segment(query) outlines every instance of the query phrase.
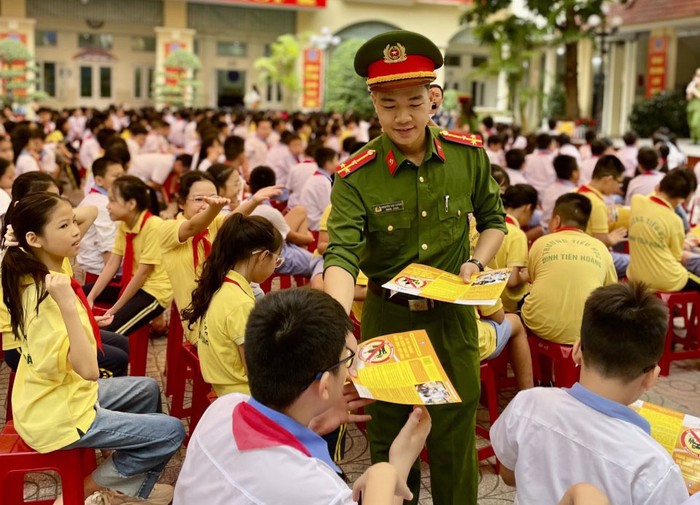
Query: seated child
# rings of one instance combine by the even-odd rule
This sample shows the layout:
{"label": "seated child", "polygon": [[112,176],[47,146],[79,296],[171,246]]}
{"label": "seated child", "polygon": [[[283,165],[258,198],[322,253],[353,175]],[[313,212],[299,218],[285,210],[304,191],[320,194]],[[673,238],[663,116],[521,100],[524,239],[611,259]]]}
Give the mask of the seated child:
{"label": "seated child", "polygon": [[583,232],[591,214],[591,200],[577,193],[567,193],[557,200],[549,226],[551,233],[537,240],[530,249],[528,267],[531,284],[530,294],[525,298],[521,313],[525,325],[540,338],[561,344],[573,345],[579,338],[581,322],[585,300],[594,289],[618,282],[610,252],[600,241],[588,236]]}
{"label": "seated child", "polygon": [[529,290],[527,266],[528,256],[528,239],[520,226],[526,226],[532,217],[538,201],[537,192],[533,187],[526,184],[519,184],[508,187],[502,197],[503,203],[506,213],[505,219],[508,232],[494,258],[490,264],[491,268],[511,268],[511,273],[507,285],[501,296],[505,312],[514,313],[518,311],[518,305]]}
{"label": "seated child", "polygon": [[629,237],[630,245],[630,263],[627,272],[628,279],[647,283],[651,289],[662,291],[700,291],[700,278],[688,271],[684,264],[690,253],[684,252],[684,232],[682,220],[675,212],[676,207],[687,200],[694,192],[696,183],[693,173],[684,169],[676,169],[667,174],[661,181],[656,192],[649,196],[635,195],[632,200]]}
{"label": "seated child", "polygon": [[314,173],[307,181],[302,190],[299,204],[307,210],[308,226],[310,230],[318,231],[319,227],[319,223],[324,210],[330,203],[330,198],[332,186],[332,178],[335,173],[338,166],[338,156],[336,152],[328,148],[322,147],[317,150],[315,154],[315,161],[318,167]]}
{"label": "seated child", "polygon": [[94,283],[98,278],[111,254],[117,231],[117,224],[110,217],[107,208],[109,201],[108,194],[113,182],[124,174],[124,169],[119,160],[105,157],[101,157],[93,162],[92,169],[95,183],[78,207],[95,206],[98,210],[98,216],[81,241],[80,251],[77,257],[77,262],[86,273],[85,284]]}
{"label": "seated child", "polygon": [[571,156],[561,154],[554,158],[553,162],[557,178],[554,183],[545,190],[542,199],[542,223],[548,223],[552,216],[552,212],[556,201],[563,194],[574,191],[578,184],[579,176],[580,172],[575,158]]}
{"label": "seated child", "polygon": [[614,505],[678,505],[688,498],[688,492],[680,470],[666,450],[650,436],[650,423],[627,406],[653,386],[660,370],[657,364],[662,355],[668,320],[668,311],[664,303],[640,283],[620,283],[596,289],[586,301],[580,339],[574,347],[573,359],[581,368],[581,379],[571,389],[536,388],[517,394],[490,430],[491,443],[501,464],[501,475],[506,483],[516,487],[516,503],[556,503],[569,487],[578,482],[587,482],[601,489]]}
{"label": "seated child", "polygon": [[282,237],[268,220],[260,217],[246,217],[236,212],[221,226],[213,243],[211,254],[205,263],[190,304],[182,312],[183,321],[189,322],[189,327],[197,323],[199,329],[198,348],[202,374],[205,381],[211,384],[218,397],[232,392],[249,393],[244,354],[244,335],[247,319],[255,304],[255,300],[250,282],[263,283],[284,261],[280,255],[282,247]]}
{"label": "seated child", "polygon": [[657,151],[651,147],[643,147],[639,149],[637,157],[639,174],[630,181],[627,188],[625,199],[625,204],[630,207],[633,196],[637,194],[645,196],[652,194],[664,175],[659,169],[659,157]]}
{"label": "seated child", "polygon": [[524,175],[523,170],[525,164],[526,154],[524,150],[520,149],[512,149],[506,152],[505,157],[506,166],[505,169],[509,177],[511,184],[526,184],[527,181]]}
{"label": "seated child", "polygon": [[[613,247],[624,240],[627,234],[627,229],[621,227],[610,230],[609,215],[604,196],[619,194],[623,179],[624,165],[615,155],[604,155],[598,159],[593,172],[591,181],[587,184],[581,185],[576,192],[585,196],[592,202],[592,210],[586,229],[586,233],[600,240],[608,247]],[[613,252],[616,271],[619,277],[624,277],[629,261],[629,255]]]}
{"label": "seated child", "polygon": [[477,306],[477,325],[479,341],[480,361],[488,361],[499,357],[506,347],[510,348],[511,357],[510,361],[512,365],[519,391],[533,387],[533,380],[532,361],[526,332],[518,315],[514,314],[506,314],[503,309],[503,305],[499,301],[493,306]]}
{"label": "seated child", "polygon": [[[108,209],[112,220],[120,222],[112,254],[95,284],[86,286],[88,292],[88,300],[91,306],[97,301],[112,304],[105,315],[113,317],[113,321],[105,329],[124,335],[128,335],[143,326],[162,313],[170,305],[173,295],[169,279],[161,263],[160,230],[163,220],[149,211],[150,195],[147,185],[135,176],[126,175],[115,180],[109,192],[109,200]],[[121,265],[122,275],[120,285],[110,285]]]}
{"label": "seated child", "polygon": [[[115,451],[83,482],[88,504],[110,503],[167,505],[172,498],[172,487],[155,484],[159,475],[173,454],[179,449],[184,438],[184,430],[180,421],[161,414],[160,390],[155,380],[143,377],[122,377],[99,380],[97,353],[102,346],[99,328],[80,285],[62,271],[63,260],[77,256],[79,248],[80,234],[71,205],[56,194],[38,192],[28,196],[17,204],[10,219],[18,245],[8,249],[2,264],[3,300],[8,309],[13,333],[21,337],[21,359],[18,367],[12,398],[15,428],[24,441],[34,450],[43,453],[64,449],[85,448],[104,449]],[[59,496],[54,505],[60,505],[64,502]]]}
{"label": "seated child", "polygon": [[[185,461],[177,482],[174,505],[252,503],[320,505],[354,505],[362,492],[364,503],[397,504],[411,497],[404,485],[408,472],[423,446],[431,424],[426,409],[415,409],[392,445],[388,463],[373,466],[359,478],[352,492],[339,475],[340,470],[331,459],[325,442],[319,435],[333,430],[339,423],[367,420],[367,416],[350,416],[347,412],[369,402],[358,401],[353,384],[345,384],[353,366],[357,344],[352,334],[352,323],[340,304],[324,293],[310,289],[289,289],[267,295],[251,312],[245,332],[246,358],[251,396],[235,393],[220,398],[210,406],[202,418],[190,440]],[[398,482],[401,491],[394,497]]]}

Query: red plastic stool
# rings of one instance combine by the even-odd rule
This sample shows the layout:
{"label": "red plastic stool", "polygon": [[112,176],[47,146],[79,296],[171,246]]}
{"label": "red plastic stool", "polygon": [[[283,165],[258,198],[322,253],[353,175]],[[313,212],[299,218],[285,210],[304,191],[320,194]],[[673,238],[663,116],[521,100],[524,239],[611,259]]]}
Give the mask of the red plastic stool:
{"label": "red plastic stool", "polygon": [[308,251],[314,253],[316,250],[318,245],[319,235],[319,231],[315,231],[309,230],[312,235],[314,240],[307,246]]}
{"label": "red plastic stool", "polygon": [[310,282],[310,278],[300,275],[278,274],[274,274],[261,284],[260,287],[266,294],[272,291],[272,283],[275,278],[278,278],[280,282],[279,290],[285,289],[289,289],[293,287],[293,282],[296,287],[301,287],[306,285]]}
{"label": "red plastic stool", "polygon": [[208,396],[212,390],[211,386],[205,382],[202,376],[197,349],[189,343],[185,342],[182,347],[181,353],[184,364],[193,371],[193,379],[191,410],[190,414],[189,431],[187,441],[195,429],[196,426],[210,403]]}
{"label": "red plastic stool", "polygon": [[171,306],[166,355],[166,390],[165,392],[166,396],[172,395],[173,387],[176,387],[175,382],[178,377],[177,360],[176,355],[181,349],[184,336],[184,330],[179,311],[174,301]]}
{"label": "red plastic stool", "polygon": [[[128,335],[129,341],[129,376],[146,376],[146,371],[148,348],[151,332],[149,324],[146,324]],[[92,312],[96,315],[104,315],[109,308],[102,307],[95,305]]]}
{"label": "red plastic stool", "polygon": [[[15,431],[13,423],[9,421],[0,434],[0,503],[11,505],[24,504],[24,475],[28,473],[51,470],[58,472],[61,478],[63,499],[65,505],[83,505],[85,500],[83,490],[83,479],[96,468],[95,451],[92,449],[78,449],[64,450],[41,454],[28,447]],[[34,505],[51,505],[54,500],[48,500],[25,502]]]}
{"label": "red plastic stool", "polygon": [[[528,340],[533,361],[533,367],[534,377],[536,381],[545,382],[553,380],[555,387],[570,387],[579,380],[580,373],[580,369],[576,367],[572,357],[573,346],[569,345],[559,344],[545,340],[530,334]],[[555,374],[552,380],[552,371]]]}
{"label": "red plastic stool", "polygon": [[[668,376],[670,369],[670,363],[674,361],[700,358],[699,312],[700,302],[700,293],[692,291],[693,292],[677,292],[673,293],[663,292],[656,292],[657,296],[666,303],[669,308],[669,322],[664,347],[664,351],[659,363],[661,370],[659,375]],[[685,337],[677,336],[674,331],[674,317],[682,317],[686,333]],[[682,350],[675,350],[676,346],[682,347]]]}
{"label": "red plastic stool", "polygon": [[188,366],[184,354],[184,345],[193,346],[184,340],[178,347],[176,352],[173,353],[173,362],[170,363],[169,367],[172,371],[172,376],[168,379],[171,384],[170,389],[171,400],[170,415],[180,419],[189,417],[192,409],[184,406],[185,392],[188,379],[193,379],[193,371]]}

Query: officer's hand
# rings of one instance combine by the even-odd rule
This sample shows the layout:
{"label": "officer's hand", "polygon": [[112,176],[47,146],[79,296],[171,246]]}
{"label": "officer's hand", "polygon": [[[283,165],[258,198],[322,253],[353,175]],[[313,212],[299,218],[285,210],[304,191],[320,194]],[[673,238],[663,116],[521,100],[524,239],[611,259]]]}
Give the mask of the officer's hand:
{"label": "officer's hand", "polygon": [[471,275],[480,273],[479,267],[473,263],[467,262],[462,265],[460,271],[460,275],[465,283],[471,283]]}
{"label": "officer's hand", "polygon": [[389,455],[389,462],[398,469],[400,475],[407,475],[410,468],[418,457],[425,444],[426,440],[431,428],[431,418],[427,410],[424,406],[416,406],[409,416],[407,421],[404,426],[394,440],[390,448]]}

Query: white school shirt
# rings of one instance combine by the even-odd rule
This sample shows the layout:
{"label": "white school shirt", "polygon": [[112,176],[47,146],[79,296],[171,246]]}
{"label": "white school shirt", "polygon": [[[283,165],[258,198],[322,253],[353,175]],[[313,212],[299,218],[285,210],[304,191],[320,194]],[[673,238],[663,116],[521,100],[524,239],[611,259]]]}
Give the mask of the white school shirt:
{"label": "white school shirt", "polygon": [[538,150],[526,156],[523,172],[529,184],[537,190],[540,196],[544,191],[556,178],[556,174],[553,165],[554,154],[547,150]]}
{"label": "white school shirt", "polygon": [[579,171],[580,175],[579,180],[579,185],[588,184],[592,179],[592,175],[594,171],[596,165],[600,157],[591,155],[591,157],[584,159],[579,167]]}
{"label": "white school shirt", "polygon": [[293,166],[295,166],[298,162],[297,158],[292,154],[289,148],[286,144],[280,142],[276,145],[270,148],[266,155],[265,164],[274,170],[276,177],[276,184],[287,187],[289,174]]}
{"label": "white school shirt", "polygon": [[141,150],[142,153],[167,153],[170,147],[166,138],[158,133],[152,131],[147,135],[145,143]]}
{"label": "white school shirt", "polygon": [[635,177],[629,182],[625,199],[625,205],[630,207],[632,198],[636,194],[646,196],[654,192],[656,187],[664,177],[664,174],[655,170],[641,174]]}
{"label": "white school shirt", "polygon": [[275,228],[279,231],[283,239],[286,240],[286,238],[291,229],[284,218],[280,211],[279,211],[266,202],[264,202],[257,206],[251,213],[251,215],[263,217],[270,221]]}
{"label": "white school shirt", "polygon": [[146,183],[153,182],[162,185],[166,180],[173,168],[175,156],[171,154],[159,153],[147,153],[145,154],[140,154],[131,160],[129,167],[128,174],[133,175],[137,177]]}
{"label": "white school shirt", "polygon": [[576,159],[577,165],[581,165],[582,159],[581,154],[577,147],[571,144],[565,144],[559,148],[559,154],[563,155],[567,155],[572,157]]}
{"label": "white school shirt", "polygon": [[266,142],[259,138],[257,135],[253,134],[246,138],[244,146],[246,159],[251,170],[257,167],[265,164],[268,150],[268,146]]}
{"label": "white school shirt", "polygon": [[577,383],[570,389],[548,388],[535,388],[518,393],[490,429],[491,443],[498,458],[505,467],[514,471],[516,480],[516,504],[556,505],[571,485],[587,481],[602,490],[614,505],[679,505],[689,497],[681,471],[665,449],[650,436],[648,422],[629,408],[595,394]]}
{"label": "white school shirt", "polygon": [[10,195],[6,190],[0,189],[0,223],[4,216],[6,214],[12,199]]}
{"label": "white school shirt", "polygon": [[176,484],[173,505],[205,504],[210,505],[262,505],[285,504],[324,505],[350,505],[355,503],[352,499],[352,491],[328,464],[314,457],[307,456],[295,448],[285,445],[276,445],[256,449],[240,450],[233,434],[233,411],[238,404],[248,400],[247,394],[231,393],[216,400],[207,410],[197,426],[188,445],[186,458]]}
{"label": "white school shirt", "polygon": [[545,190],[541,198],[542,204],[542,217],[540,222],[545,226],[547,226],[552,216],[555,205],[557,199],[564,194],[574,191],[577,187],[573,182],[557,178],[553,184]]}
{"label": "white school shirt", "polygon": [[19,156],[15,165],[16,175],[18,176],[22,174],[34,171],[40,171],[40,166],[37,160],[27,151],[23,150]]}
{"label": "white school shirt", "polygon": [[287,187],[289,190],[288,207],[291,208],[300,205],[301,195],[304,187],[308,180],[311,178],[318,168],[318,165],[312,160],[299,163],[291,169],[287,182]]}
{"label": "white school shirt", "polygon": [[96,206],[98,211],[97,217],[80,242],[79,253],[75,261],[86,271],[96,275],[100,274],[104,268],[103,253],[112,251],[119,223],[111,220],[107,209],[108,197],[105,190],[100,188],[93,188],[77,207]]}
{"label": "white school shirt", "polygon": [[635,176],[636,171],[638,164],[638,148],[635,146],[625,146],[616,152],[616,156],[618,157],[625,167],[624,176],[631,178]]}
{"label": "white school shirt", "polygon": [[93,133],[88,131],[85,135],[80,147],[78,157],[79,157],[79,161],[83,169],[87,170],[91,168],[93,162],[100,154],[101,148]]}
{"label": "white school shirt", "polygon": [[331,176],[323,170],[317,169],[313,175],[306,183],[302,192],[300,201],[300,205],[306,208],[308,225],[309,230],[315,231],[319,230],[320,221],[324,211],[331,203],[330,199],[332,188]]}
{"label": "white school shirt", "polygon": [[510,185],[521,184],[528,184],[527,180],[523,174],[523,171],[505,167],[504,169],[508,175],[509,179]]}

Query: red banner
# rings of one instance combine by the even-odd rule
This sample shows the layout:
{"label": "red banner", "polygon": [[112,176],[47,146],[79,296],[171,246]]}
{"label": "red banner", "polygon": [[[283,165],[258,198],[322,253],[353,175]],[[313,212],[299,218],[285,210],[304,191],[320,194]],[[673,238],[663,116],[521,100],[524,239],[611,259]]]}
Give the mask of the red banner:
{"label": "red banner", "polygon": [[320,109],[322,100],[322,79],[323,53],[320,49],[308,48],[304,50],[302,70],[303,74],[303,94],[302,107],[306,109]]}
{"label": "red banner", "polygon": [[666,86],[668,39],[666,36],[651,36],[649,44],[647,72],[646,95],[647,99],[666,90]]}
{"label": "red banner", "polygon": [[275,7],[300,8],[325,8],[328,0],[194,0],[200,3],[217,3],[240,4]]}

